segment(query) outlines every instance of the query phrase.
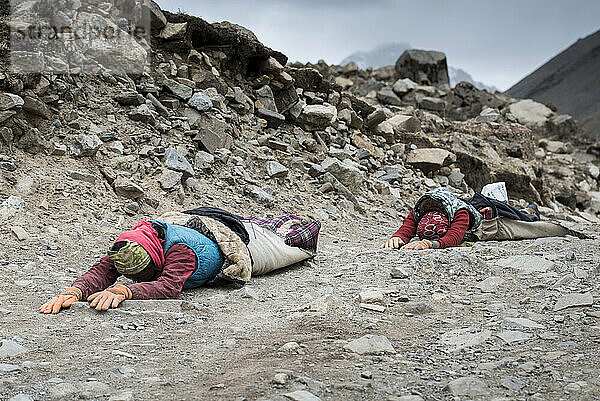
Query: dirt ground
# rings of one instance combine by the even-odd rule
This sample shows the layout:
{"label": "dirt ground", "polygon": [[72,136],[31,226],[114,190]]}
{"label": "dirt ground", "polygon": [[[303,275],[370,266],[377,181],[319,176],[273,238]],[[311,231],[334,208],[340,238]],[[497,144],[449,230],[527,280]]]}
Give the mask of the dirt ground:
{"label": "dirt ground", "polygon": [[[83,167],[80,162],[49,158],[25,171],[37,184],[19,194],[27,202],[24,211],[0,229],[0,339],[11,340],[25,348],[19,355],[0,357],[0,398],[45,400],[290,400],[447,400],[460,399],[505,400],[592,400],[600,398],[599,368],[600,310],[588,300],[598,299],[599,241],[571,237],[500,243],[479,243],[472,247],[422,251],[379,250],[379,245],[396,229],[401,219],[392,218],[382,202],[369,205],[366,216],[347,212],[326,197],[302,197],[287,204],[283,194],[276,209],[267,211],[240,195],[240,191],[200,180],[206,191],[187,196],[181,205],[174,194],[155,194],[162,201],[156,210],[145,205],[133,215],[123,214],[123,202],[112,195],[103,195],[104,183],[90,161],[88,171],[98,179],[94,184],[65,178],[64,170]],[[331,212],[323,222],[319,253],[313,261],[253,279],[247,287],[203,288],[184,292],[179,301],[125,302],[124,307],[101,314],[81,304],[52,317],[38,313],[38,307],[88,269],[119,233],[143,217],[155,217],[164,211],[208,203],[244,214],[276,214],[290,209],[305,214],[320,208]],[[349,351],[345,345],[365,335],[384,335],[392,346],[369,355]],[[30,238],[20,241],[11,230],[15,226],[24,227]],[[573,294],[582,294],[575,300],[584,306],[570,307]],[[599,227],[579,226],[592,235]],[[12,188],[2,187],[3,194],[16,194]]]}

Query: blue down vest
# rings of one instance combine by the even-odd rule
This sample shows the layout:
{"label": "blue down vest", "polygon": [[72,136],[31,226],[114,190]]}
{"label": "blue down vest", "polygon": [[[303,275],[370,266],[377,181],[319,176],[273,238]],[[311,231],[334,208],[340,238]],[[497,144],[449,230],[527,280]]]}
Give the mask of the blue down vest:
{"label": "blue down vest", "polygon": [[194,273],[188,278],[184,285],[184,288],[195,288],[201,286],[218,273],[223,264],[224,260],[223,256],[217,244],[195,230],[182,226],[170,224],[158,221],[152,222],[164,228],[165,241],[163,245],[165,255],[170,247],[176,244],[183,244],[190,248],[196,256],[196,265]]}
{"label": "blue down vest", "polygon": [[458,198],[445,187],[440,187],[428,192],[419,199],[415,205],[413,213],[417,222],[426,214],[429,208],[433,206],[441,207],[446,214],[450,223],[454,220],[455,213],[461,210],[467,210],[470,216],[470,224],[468,229],[473,230],[477,228],[481,223],[482,217],[478,210],[468,203]]}

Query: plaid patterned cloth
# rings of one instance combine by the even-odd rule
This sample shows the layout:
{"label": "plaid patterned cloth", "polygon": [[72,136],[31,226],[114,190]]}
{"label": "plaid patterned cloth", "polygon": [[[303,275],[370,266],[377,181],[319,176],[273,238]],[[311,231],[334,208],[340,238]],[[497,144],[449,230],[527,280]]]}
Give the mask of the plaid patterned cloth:
{"label": "plaid patterned cloth", "polygon": [[296,215],[288,214],[283,216],[271,218],[260,218],[250,217],[245,219],[253,222],[276,233],[285,239],[285,244],[289,246],[301,248],[316,254],[317,249],[318,235],[321,225],[318,220],[304,219]]}

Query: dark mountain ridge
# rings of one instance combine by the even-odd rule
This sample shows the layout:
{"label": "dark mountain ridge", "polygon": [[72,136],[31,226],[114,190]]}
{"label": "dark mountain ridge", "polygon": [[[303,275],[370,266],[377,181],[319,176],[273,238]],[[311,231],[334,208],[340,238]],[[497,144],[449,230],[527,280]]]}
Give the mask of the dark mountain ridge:
{"label": "dark mountain ridge", "polygon": [[578,120],[582,129],[587,136],[596,139],[600,138],[600,30],[579,40],[519,82],[506,92],[511,96],[521,98],[530,98],[543,103],[550,101],[556,105],[560,113],[570,114]]}

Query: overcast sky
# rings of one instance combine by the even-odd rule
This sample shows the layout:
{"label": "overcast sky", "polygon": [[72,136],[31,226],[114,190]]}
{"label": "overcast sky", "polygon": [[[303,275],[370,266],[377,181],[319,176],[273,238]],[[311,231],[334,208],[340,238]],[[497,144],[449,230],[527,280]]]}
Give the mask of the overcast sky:
{"label": "overcast sky", "polygon": [[314,62],[322,58],[330,64],[336,63],[357,50],[369,50],[382,43],[397,42],[408,42],[412,47],[446,52],[449,65],[463,69],[472,75],[474,79],[505,90],[574,42],[600,29],[600,0],[322,0],[157,0],[162,8],[172,11],[181,10],[211,22],[227,20],[251,29],[263,43],[286,54],[291,61]]}

